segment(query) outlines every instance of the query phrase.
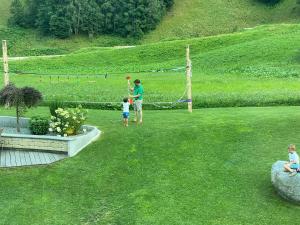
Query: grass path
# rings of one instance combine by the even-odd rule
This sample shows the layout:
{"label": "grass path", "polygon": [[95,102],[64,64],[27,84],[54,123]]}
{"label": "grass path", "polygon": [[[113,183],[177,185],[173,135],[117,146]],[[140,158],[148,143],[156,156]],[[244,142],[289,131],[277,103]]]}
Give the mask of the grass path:
{"label": "grass path", "polygon": [[[300,107],[274,107],[272,108],[230,108],[197,110],[191,115],[183,111],[146,111],[144,123],[142,127],[130,126],[127,130],[120,125],[120,112],[90,110],[88,122],[98,126],[104,133],[100,139],[88,147],[77,156],[49,166],[18,169],[0,170],[0,185],[1,211],[0,224],[31,224],[139,224],[143,225],[168,224],[172,225],[195,224],[235,224],[291,224],[300,212],[300,207],[286,202],[276,195],[270,181],[270,170],[273,162],[287,157],[286,148],[287,144],[294,143],[300,146]],[[27,115],[44,115],[48,113],[46,108],[40,108],[31,112]],[[1,110],[2,115],[12,114],[12,111]]]}

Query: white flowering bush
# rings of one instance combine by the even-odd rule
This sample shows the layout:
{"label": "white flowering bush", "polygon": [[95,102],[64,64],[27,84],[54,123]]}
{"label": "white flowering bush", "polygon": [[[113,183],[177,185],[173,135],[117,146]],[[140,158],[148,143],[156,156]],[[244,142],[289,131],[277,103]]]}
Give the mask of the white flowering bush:
{"label": "white flowering bush", "polygon": [[67,109],[59,108],[55,110],[55,112],[56,116],[51,116],[50,126],[49,131],[58,135],[62,136],[66,136],[75,135],[79,133],[80,129],[87,117],[87,110],[83,109],[81,105],[76,108],[72,109]]}

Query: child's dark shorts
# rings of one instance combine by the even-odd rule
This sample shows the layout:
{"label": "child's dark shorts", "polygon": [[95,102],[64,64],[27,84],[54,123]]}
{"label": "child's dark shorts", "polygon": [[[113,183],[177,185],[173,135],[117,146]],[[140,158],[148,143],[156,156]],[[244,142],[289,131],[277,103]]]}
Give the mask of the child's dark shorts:
{"label": "child's dark shorts", "polygon": [[128,119],[129,117],[129,112],[123,112],[123,114],[122,114],[124,119]]}

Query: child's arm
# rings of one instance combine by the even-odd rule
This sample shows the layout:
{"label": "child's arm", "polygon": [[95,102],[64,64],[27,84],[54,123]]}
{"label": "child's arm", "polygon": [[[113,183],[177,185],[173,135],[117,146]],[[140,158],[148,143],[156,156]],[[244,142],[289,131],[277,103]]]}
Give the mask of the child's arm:
{"label": "child's arm", "polygon": [[129,80],[128,81],[128,91],[131,92],[135,89],[133,88],[132,88]]}

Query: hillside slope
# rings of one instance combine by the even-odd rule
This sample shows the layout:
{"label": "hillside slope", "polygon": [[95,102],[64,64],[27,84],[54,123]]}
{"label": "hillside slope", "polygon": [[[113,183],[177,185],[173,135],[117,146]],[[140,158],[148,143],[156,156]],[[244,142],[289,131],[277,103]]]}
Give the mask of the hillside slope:
{"label": "hillside slope", "polygon": [[176,0],[173,9],[166,16],[163,21],[156,30],[146,36],[144,42],[177,39],[203,36],[207,36],[225,33],[230,33],[238,30],[242,28],[251,27],[262,24],[277,23],[283,22],[288,23],[299,22],[300,18],[296,12],[296,0],[286,0],[274,7],[268,7],[253,0],[188,0]]}
{"label": "hillside slope", "polygon": [[0,25],[6,25],[7,23],[7,21],[9,17],[9,11],[10,5],[12,1],[13,0],[0,0]]}
{"label": "hillside slope", "polygon": [[194,71],[209,72],[221,74],[230,73],[245,74],[261,76],[269,75],[273,76],[282,77],[293,74],[298,76],[300,71],[298,58],[300,46],[300,25],[268,25],[238,33],[201,38],[163,42],[153,44],[139,45],[134,48],[120,49],[87,48],[64,57],[47,59],[35,59],[11,63],[11,68],[15,70],[41,72],[64,72],[70,74],[86,73],[90,74],[102,72],[120,72],[167,68],[181,67],[185,65],[185,46],[190,43]]}
{"label": "hillside slope", "polygon": [[14,56],[39,55],[66,54],[84,47],[102,47],[120,45],[134,45],[142,43],[156,42],[162,40],[169,40],[203,36],[207,36],[238,31],[242,28],[255,26],[260,24],[277,23],[293,23],[298,21],[296,13],[296,0],[287,0],[275,7],[267,7],[256,2],[256,0],[230,0],[176,0],[176,3],[170,12],[165,17],[157,29],[147,35],[142,41],[111,36],[99,36],[92,39],[80,36],[71,38],[66,40],[60,40],[49,37],[44,37],[32,30],[27,30],[16,28],[7,28],[6,25],[9,14],[9,7],[11,0],[0,0],[0,39],[7,39],[10,43],[9,55]]}
{"label": "hillside slope", "polygon": [[159,102],[172,102],[184,94],[185,86],[185,48],[188,43],[191,47],[191,56],[193,64],[193,101],[195,107],[253,106],[270,105],[280,105],[284,104],[295,105],[300,104],[300,25],[266,25],[242,32],[230,34],[184,40],[169,41],[137,46],[132,48],[123,49],[107,48],[87,48],[62,57],[50,58],[34,58],[27,60],[14,61],[10,62],[11,81],[21,86],[32,85],[42,91],[46,100],[51,100],[58,98],[68,101],[101,102],[119,102],[122,96],[128,94],[124,77],[131,73],[133,79],[138,78],[142,80],[147,90],[147,97],[144,103]]}

